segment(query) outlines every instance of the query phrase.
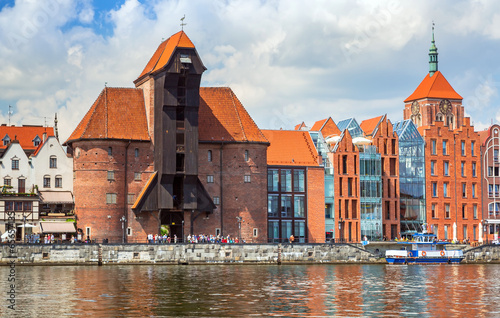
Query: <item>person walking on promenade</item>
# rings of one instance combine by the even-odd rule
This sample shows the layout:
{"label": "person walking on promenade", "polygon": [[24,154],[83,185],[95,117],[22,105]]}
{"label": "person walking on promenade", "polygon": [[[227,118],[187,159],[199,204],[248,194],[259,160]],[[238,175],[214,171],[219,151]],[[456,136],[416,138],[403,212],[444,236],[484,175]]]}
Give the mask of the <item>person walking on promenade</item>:
{"label": "person walking on promenade", "polygon": [[292,235],[291,234],[289,238],[289,242],[291,245],[294,241],[294,236]]}

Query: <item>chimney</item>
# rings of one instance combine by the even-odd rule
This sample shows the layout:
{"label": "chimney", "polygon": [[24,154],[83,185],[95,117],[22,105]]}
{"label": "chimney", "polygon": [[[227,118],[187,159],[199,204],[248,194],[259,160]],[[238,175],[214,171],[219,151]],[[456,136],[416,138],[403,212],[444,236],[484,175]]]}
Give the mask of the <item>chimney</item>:
{"label": "chimney", "polygon": [[47,133],[45,132],[44,131],[43,136],[42,140],[44,140],[42,142],[44,143],[46,141],[47,137]]}

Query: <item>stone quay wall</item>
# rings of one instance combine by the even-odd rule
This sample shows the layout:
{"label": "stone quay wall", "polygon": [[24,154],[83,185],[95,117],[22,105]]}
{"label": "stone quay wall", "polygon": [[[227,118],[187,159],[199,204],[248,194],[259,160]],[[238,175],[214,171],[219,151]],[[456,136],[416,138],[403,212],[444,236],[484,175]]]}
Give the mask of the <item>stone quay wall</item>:
{"label": "stone quay wall", "polygon": [[[357,244],[163,244],[93,244],[15,245],[13,250],[8,244],[0,245],[1,251],[0,265],[8,265],[14,258],[17,265],[56,265],[77,264],[81,265],[114,264],[247,264],[348,263],[382,264],[387,263],[383,257],[390,244],[380,248],[368,245],[364,247]],[[492,245],[485,245],[464,251],[465,257],[464,263],[500,263],[500,246]]]}

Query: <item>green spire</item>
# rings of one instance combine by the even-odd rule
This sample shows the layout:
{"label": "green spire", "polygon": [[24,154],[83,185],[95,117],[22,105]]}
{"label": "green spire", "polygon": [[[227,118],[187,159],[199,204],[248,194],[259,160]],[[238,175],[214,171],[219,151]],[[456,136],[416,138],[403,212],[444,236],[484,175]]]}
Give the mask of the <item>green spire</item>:
{"label": "green spire", "polygon": [[438,71],[438,58],[437,47],[435,46],[434,33],[434,24],[433,22],[432,29],[432,37],[431,46],[429,50],[429,75],[432,77],[435,72]]}

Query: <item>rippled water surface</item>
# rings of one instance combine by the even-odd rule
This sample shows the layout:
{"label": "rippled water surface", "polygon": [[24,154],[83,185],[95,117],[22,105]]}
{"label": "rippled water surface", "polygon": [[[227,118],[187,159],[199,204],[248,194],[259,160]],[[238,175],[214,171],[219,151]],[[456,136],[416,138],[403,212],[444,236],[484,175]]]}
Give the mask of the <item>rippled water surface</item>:
{"label": "rippled water surface", "polygon": [[7,308],[8,277],[10,268],[0,267],[2,298],[0,316],[45,317],[83,316],[88,317],[177,317],[181,316],[210,317],[275,316],[302,317],[476,317],[500,317],[500,265],[430,265],[424,266],[362,265],[190,265],[111,265],[102,267],[92,266],[19,266],[15,267],[16,283],[16,312]]}

